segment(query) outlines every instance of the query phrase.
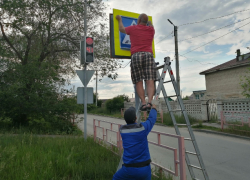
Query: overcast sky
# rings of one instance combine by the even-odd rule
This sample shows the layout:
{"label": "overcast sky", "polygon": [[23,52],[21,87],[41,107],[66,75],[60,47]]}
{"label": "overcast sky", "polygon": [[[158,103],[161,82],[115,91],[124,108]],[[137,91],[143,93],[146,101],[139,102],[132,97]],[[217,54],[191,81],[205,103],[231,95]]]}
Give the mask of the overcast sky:
{"label": "overcast sky", "polygon": [[[109,6],[106,11],[107,15],[113,12],[113,8],[138,13],[145,13],[153,17],[153,24],[155,28],[155,42],[156,56],[155,61],[162,64],[164,57],[168,56],[173,60],[172,67],[175,74],[175,63],[174,50],[175,50],[173,33],[174,27],[166,20],[169,19],[178,27],[178,33],[180,61],[180,77],[182,96],[192,95],[192,91],[202,90],[206,90],[205,79],[205,75],[198,75],[203,71],[233,59],[235,58],[237,49],[240,49],[242,53],[246,53],[250,52],[246,47],[250,47],[250,5],[249,0],[181,0],[177,1],[165,0],[128,0],[124,1],[118,0],[103,1]],[[105,99],[112,98],[118,95],[125,94],[131,98],[134,90],[130,77],[130,68],[128,64],[127,68],[122,68],[117,71],[119,75],[115,81],[105,78],[100,82],[98,82],[98,93],[100,99]],[[72,84],[76,87],[83,87],[78,77],[72,79]],[[166,87],[168,95],[174,94],[172,88]],[[88,87],[94,87],[95,92],[96,83],[93,81],[88,84]],[[130,60],[125,60],[123,64],[126,65]],[[205,35],[201,35],[211,31],[215,31]],[[233,31],[232,34],[228,32]],[[238,28],[238,30],[232,31]],[[191,38],[197,36],[197,38]],[[189,38],[193,39],[185,40]],[[207,43],[207,45],[201,46]]]}

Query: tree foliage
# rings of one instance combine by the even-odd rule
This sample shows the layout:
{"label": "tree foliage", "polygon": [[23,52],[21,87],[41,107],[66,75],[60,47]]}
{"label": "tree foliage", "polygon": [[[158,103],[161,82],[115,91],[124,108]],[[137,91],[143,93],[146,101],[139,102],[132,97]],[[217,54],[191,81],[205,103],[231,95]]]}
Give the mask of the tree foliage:
{"label": "tree foliage", "polygon": [[124,102],[126,102],[124,101],[129,102],[129,97],[126,95],[119,95],[115,97],[114,98],[107,101],[105,105],[106,105],[106,107],[110,112],[111,113],[113,111],[120,111],[122,107],[123,109],[124,107]]}
{"label": "tree foliage", "polygon": [[[55,122],[60,118],[68,120],[71,113],[77,108],[74,101],[63,95],[65,91],[64,86],[69,84],[71,79],[75,74],[75,69],[80,68],[79,61],[79,40],[84,36],[84,1],[78,0],[0,0],[0,99],[0,116],[10,117],[16,123],[27,124],[32,118],[49,120]],[[87,16],[88,24],[88,32],[87,36],[92,36],[95,40],[95,54],[96,63],[89,66],[89,68],[99,69],[101,77],[107,76],[113,79],[117,77],[115,69],[120,66],[120,62],[109,58],[109,48],[107,43],[103,43],[103,39],[108,39],[106,24],[101,22],[106,21],[104,12],[105,6],[101,0],[88,0],[88,12]]]}
{"label": "tree foliage", "polygon": [[[74,75],[75,68],[79,66],[79,40],[84,36],[84,1],[80,0],[26,0],[22,1],[16,0],[0,0],[0,25],[2,37],[0,39],[0,50],[2,57],[9,58],[13,61],[22,63],[24,65],[33,60],[40,62],[49,61],[54,64],[57,64],[57,71],[65,76],[68,75]],[[101,22],[106,21],[104,12],[105,6],[101,0],[94,1],[88,1],[89,6],[87,18],[88,36],[94,37],[95,41],[95,63],[89,65],[89,68],[100,70],[102,78],[104,75],[114,79],[118,76],[115,72],[116,68],[120,66],[119,61],[109,58],[109,47],[107,42],[108,36],[106,24]]]}
{"label": "tree foliage", "polygon": [[250,98],[250,69],[249,67],[249,72],[243,77],[241,79],[240,84],[243,90],[242,93],[246,98]]}

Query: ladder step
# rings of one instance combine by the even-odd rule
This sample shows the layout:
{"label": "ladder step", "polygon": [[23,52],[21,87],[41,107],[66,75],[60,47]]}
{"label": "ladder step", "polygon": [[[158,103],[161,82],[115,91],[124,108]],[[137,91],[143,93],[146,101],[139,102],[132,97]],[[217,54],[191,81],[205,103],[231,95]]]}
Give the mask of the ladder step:
{"label": "ladder step", "polygon": [[191,164],[187,165],[190,166],[194,168],[202,170],[202,168]]}
{"label": "ladder step", "polygon": [[162,66],[157,66],[156,69],[158,70],[164,67],[164,65],[160,65]]}
{"label": "ladder step", "polygon": [[188,151],[185,151],[186,153],[194,155],[197,155],[197,153]]}
{"label": "ladder step", "polygon": [[168,83],[173,81],[170,80],[168,81],[162,82],[164,83]]}
{"label": "ladder step", "polygon": [[184,140],[193,141],[191,138],[184,138]]}

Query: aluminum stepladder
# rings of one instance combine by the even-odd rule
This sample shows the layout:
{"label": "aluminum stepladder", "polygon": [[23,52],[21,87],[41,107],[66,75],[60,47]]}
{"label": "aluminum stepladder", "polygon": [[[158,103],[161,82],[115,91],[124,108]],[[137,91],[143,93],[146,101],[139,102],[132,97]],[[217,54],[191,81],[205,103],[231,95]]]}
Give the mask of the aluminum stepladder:
{"label": "aluminum stepladder", "polygon": [[[200,180],[195,176],[193,169],[194,168],[201,170],[203,174],[205,180],[209,180],[209,178],[198,147],[190,122],[181,97],[179,93],[177,84],[174,77],[173,72],[170,65],[171,65],[170,58],[165,56],[164,61],[164,65],[157,67],[157,70],[161,69],[162,69],[162,74],[161,74],[157,71],[157,78],[159,82],[155,93],[154,100],[158,100],[161,90],[165,100],[168,110],[174,125],[175,130],[177,135],[181,135],[178,125],[184,126],[183,125],[187,126],[188,131],[190,136],[190,138],[184,138],[184,140],[192,142],[195,152],[187,151],[185,151],[185,155],[186,163],[190,173],[192,179],[196,180]],[[172,110],[168,98],[172,98],[170,97],[177,97],[180,106],[180,110]],[[176,95],[168,96],[167,95],[165,88],[163,84],[165,83],[169,83],[172,82]],[[176,111],[181,111],[183,114],[186,124],[177,124],[175,119],[174,112],[178,112]],[[192,165],[190,162],[189,155],[197,156],[198,160],[200,166]],[[141,121],[141,113],[139,110],[140,105],[141,107],[141,103],[139,103],[139,105],[137,109],[137,122],[140,123]],[[164,81],[167,71],[168,71],[170,77],[170,81]],[[122,156],[117,170],[119,170],[122,166],[123,161],[122,160]]]}

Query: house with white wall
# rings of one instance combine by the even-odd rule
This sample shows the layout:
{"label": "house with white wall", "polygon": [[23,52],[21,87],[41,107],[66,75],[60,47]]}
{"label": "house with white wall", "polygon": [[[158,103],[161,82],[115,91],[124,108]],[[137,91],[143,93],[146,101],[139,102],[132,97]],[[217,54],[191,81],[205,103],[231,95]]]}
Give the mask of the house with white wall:
{"label": "house with white wall", "polygon": [[199,73],[201,74],[199,75],[205,75],[206,87],[206,98],[209,99],[213,98],[218,99],[223,99],[242,98],[246,98],[242,95],[243,90],[241,86],[242,81],[240,80],[244,80],[245,75],[246,76],[250,77],[250,53],[245,54],[241,55],[240,51],[238,48],[236,58],[226,62],[222,64],[209,69]]}

